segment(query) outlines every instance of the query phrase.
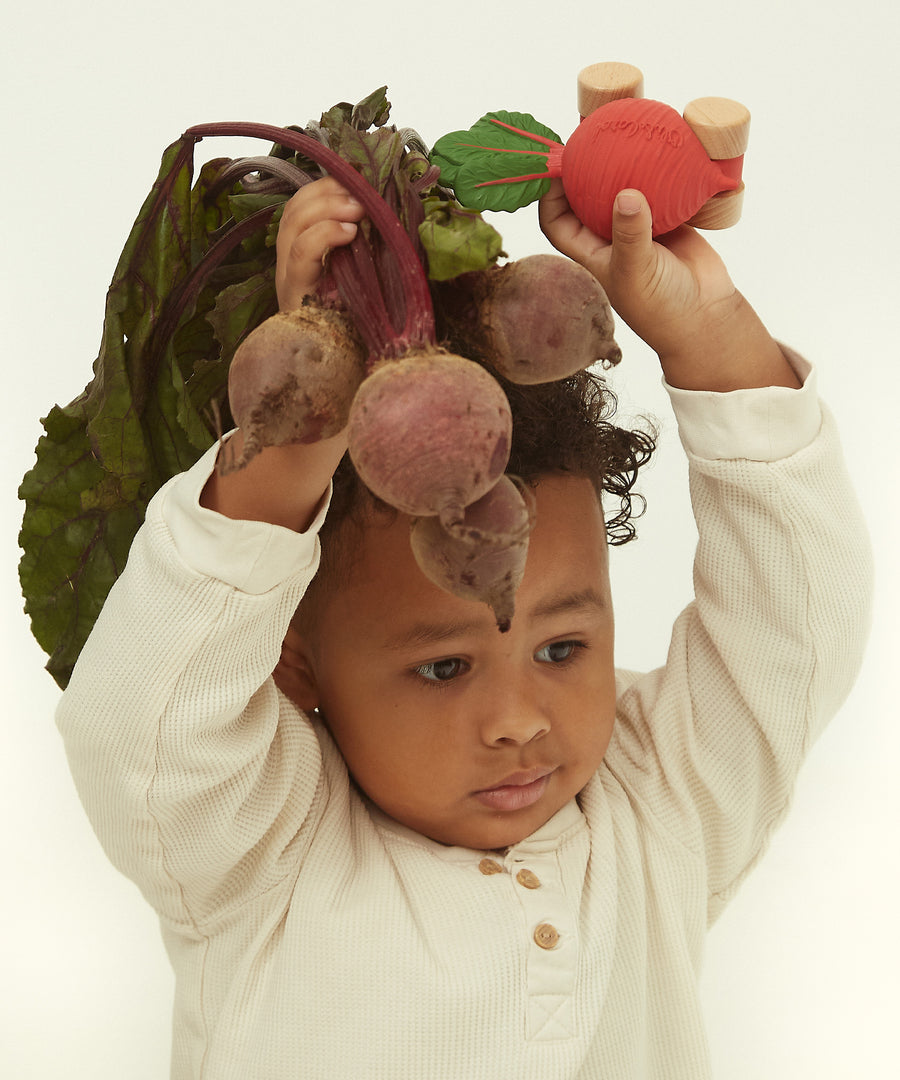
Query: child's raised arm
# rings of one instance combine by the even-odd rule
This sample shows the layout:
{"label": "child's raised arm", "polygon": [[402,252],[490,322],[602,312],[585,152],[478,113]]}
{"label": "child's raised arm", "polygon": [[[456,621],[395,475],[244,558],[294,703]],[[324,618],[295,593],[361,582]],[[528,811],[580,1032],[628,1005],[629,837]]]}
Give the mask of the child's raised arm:
{"label": "child's raised arm", "polygon": [[[345,432],[315,443],[263,448],[244,468],[224,475],[214,471],[202,494],[201,505],[232,518],[265,521],[302,532],[311,522],[347,445]],[[356,233],[356,224],[364,214],[362,206],[331,178],[325,178],[301,188],[286,205],[277,239],[276,287],[281,311],[297,309],[305,297],[312,294],[320,277],[324,255],[331,249],[351,242]],[[233,436],[236,454],[242,449],[242,434],[239,429]]]}
{"label": "child's raised arm", "polygon": [[599,279],[617,313],[658,355],[668,384],[679,389],[721,391],[776,385],[799,387],[798,379],[780,349],[748,302],[735,288],[720,257],[695,230],[685,225],[654,242],[651,233],[651,212],[645,198],[638,191],[620,191],[614,209],[612,242],[600,238],[582,225],[568,205],[560,180],[556,180],[540,205],[540,223],[545,234],[558,250],[588,268]]}

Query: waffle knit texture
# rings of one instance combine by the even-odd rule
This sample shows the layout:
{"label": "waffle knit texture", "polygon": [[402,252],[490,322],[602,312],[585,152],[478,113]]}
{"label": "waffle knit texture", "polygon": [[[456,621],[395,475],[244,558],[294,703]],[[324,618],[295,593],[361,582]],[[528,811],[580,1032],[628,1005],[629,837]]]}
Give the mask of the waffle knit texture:
{"label": "waffle knit texture", "polygon": [[670,392],[690,466],[691,496],[699,532],[694,600],[676,620],[665,665],[647,674],[620,672],[616,728],[602,767],[577,798],[506,855],[442,846],[388,819],[357,791],[328,732],[279,693],[271,678],[286,627],[318,562],[317,532],[327,507],[304,535],[260,523],[231,521],[198,506],[216,450],[158,493],[60,704],[57,717],[82,802],[111,861],[136,882],[157,913],[176,978],[172,1078],[183,1080],[700,1080],[711,1075],[697,986],[705,932],[761,855],[787,809],[800,762],[853,683],[867,633],[871,569],[867,537],[828,412],[820,407],[810,375],[802,391],[773,388],[725,394]]}

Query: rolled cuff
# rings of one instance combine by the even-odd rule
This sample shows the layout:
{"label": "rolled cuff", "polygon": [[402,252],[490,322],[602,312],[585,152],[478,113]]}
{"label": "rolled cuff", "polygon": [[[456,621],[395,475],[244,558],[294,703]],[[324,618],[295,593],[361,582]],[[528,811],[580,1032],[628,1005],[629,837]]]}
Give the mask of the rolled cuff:
{"label": "rolled cuff", "polygon": [[696,457],[709,460],[741,459],[770,462],[789,457],[811,443],[820,431],[822,417],[813,366],[790,348],[782,345],[782,350],[803,385],[798,389],[776,386],[723,392],[681,390],[663,382],[672,402],[682,443],[686,451]]}
{"label": "rolled cuff", "polygon": [[251,594],[263,594],[300,572],[307,572],[319,562],[318,534],[330,503],[331,489],[326,493],[315,518],[305,532],[299,533],[284,527],[264,522],[232,519],[202,506],[199,498],[215,466],[219,447],[218,442],[208,450],[192,468],[169,481],[157,494],[158,510],[165,520],[178,552],[184,563],[198,573],[221,580],[239,590]]}

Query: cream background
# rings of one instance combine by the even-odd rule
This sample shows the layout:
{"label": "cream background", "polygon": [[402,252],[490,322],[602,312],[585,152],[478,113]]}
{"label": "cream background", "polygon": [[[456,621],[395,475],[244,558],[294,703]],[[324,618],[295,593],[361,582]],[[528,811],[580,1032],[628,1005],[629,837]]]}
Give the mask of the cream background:
{"label": "cream background", "polygon": [[[18,482],[32,463],[40,416],[81,392],[98,347],[106,286],[165,146],[194,122],[234,119],[303,124],[340,99],[354,101],[387,82],[396,123],[417,127],[427,143],[495,108],[529,111],[565,136],[576,122],[574,85],[579,68],[602,59],[627,60],[644,69],[647,94],[682,108],[694,96],[727,95],[747,104],[753,115],[744,217],[738,227],[712,236],[738,284],[775,332],[818,364],[822,391],[841,421],[847,456],[871,525],[880,570],[876,620],[866,666],[848,703],[815,750],[799,786],[794,811],[762,863],[710,936],[703,988],[717,1079],[839,1080],[894,1076],[898,985],[898,708],[892,686],[898,648],[896,418],[900,397],[896,364],[898,131],[897,8],[871,0],[841,6],[774,0],[595,5],[579,0],[415,6],[404,2],[252,5],[164,0],[140,9],[98,0],[87,6],[52,0],[5,14],[2,64],[4,123],[2,318],[10,410],[0,436],[0,581],[3,609],[0,667],[7,704],[0,795],[4,833],[4,879],[0,911],[0,1074],[7,1080],[153,1080],[167,1076],[172,979],[153,917],[134,887],[109,866],[80,811],[52,720],[58,694],[29,631],[17,583]],[[613,555],[621,665],[647,668],[663,661],[670,622],[689,596],[693,528],[686,502],[684,466],[652,354],[622,328],[625,360],[613,379],[626,417],[646,410],[662,419],[661,451],[641,484],[650,504],[637,543]],[[512,257],[547,249],[531,207],[496,221]],[[200,155],[258,153],[260,145],[210,141]]]}

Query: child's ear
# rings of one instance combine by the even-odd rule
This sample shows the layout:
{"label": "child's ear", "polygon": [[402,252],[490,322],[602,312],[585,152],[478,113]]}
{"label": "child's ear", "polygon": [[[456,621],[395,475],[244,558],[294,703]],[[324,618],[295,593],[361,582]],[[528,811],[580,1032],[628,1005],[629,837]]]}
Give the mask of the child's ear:
{"label": "child's ear", "polygon": [[305,712],[311,712],[319,706],[319,694],[313,666],[305,642],[299,633],[292,624],[288,629],[282,647],[281,656],[273,674],[274,680],[279,689]]}

